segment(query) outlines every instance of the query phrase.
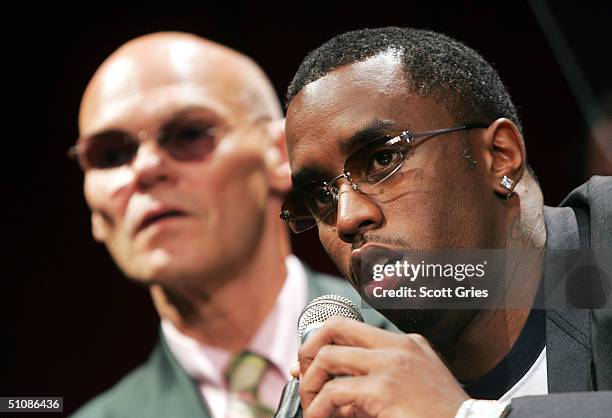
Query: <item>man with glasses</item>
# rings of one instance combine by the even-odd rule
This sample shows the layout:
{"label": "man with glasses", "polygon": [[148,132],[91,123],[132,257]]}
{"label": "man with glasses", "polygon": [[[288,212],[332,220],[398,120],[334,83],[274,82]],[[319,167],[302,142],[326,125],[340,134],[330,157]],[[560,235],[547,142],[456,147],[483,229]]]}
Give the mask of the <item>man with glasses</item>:
{"label": "man with glasses", "polygon": [[[122,46],[102,64],[87,87],[81,103],[79,122],[81,136],[70,152],[84,170],[84,193],[90,209],[94,239],[104,243],[123,272],[130,278],[148,287],[161,320],[161,339],[148,361],[107,392],[78,411],[77,417],[265,417],[273,414],[298,348],[296,325],[300,310],[310,298],[333,292],[359,299],[352,289],[342,282],[311,271],[290,253],[287,229],[278,218],[282,197],[291,186],[284,144],[284,129],[279,102],[269,81],[253,61],[235,51],[192,35],[179,33],[158,33],[135,39]],[[382,325],[383,319],[370,315],[373,324]]]}
{"label": "man with glasses", "polygon": [[[544,208],[540,187],[527,164],[521,126],[514,106],[496,71],[472,49],[441,34],[416,29],[384,28],[350,32],[334,38],[306,56],[288,89],[286,132],[294,188],[283,205],[280,216],[297,233],[317,226],[321,244],[354,288],[407,335],[398,335],[346,320],[332,320],[300,348],[300,367],[291,372],[300,378],[301,400],[306,416],[463,417],[535,416],[540,417],[609,416],[612,403],[612,365],[612,316],[610,308],[610,278],[612,274],[612,180],[597,176],[567,197],[563,208]],[[483,275],[495,268],[484,289],[478,278],[463,279],[468,270],[460,258],[479,251],[502,261],[470,267],[473,275],[480,267]],[[425,276],[422,271],[441,271],[451,270],[450,276]],[[441,254],[455,263],[436,263]],[[457,282],[455,288],[439,283]],[[554,392],[577,392],[550,396]]]}

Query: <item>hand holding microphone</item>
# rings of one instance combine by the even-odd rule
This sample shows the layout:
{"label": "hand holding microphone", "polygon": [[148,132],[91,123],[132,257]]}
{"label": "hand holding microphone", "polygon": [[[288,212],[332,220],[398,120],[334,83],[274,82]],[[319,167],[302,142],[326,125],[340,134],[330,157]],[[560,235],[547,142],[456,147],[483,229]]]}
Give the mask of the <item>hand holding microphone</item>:
{"label": "hand holding microphone", "polygon": [[[302,345],[313,333],[324,325],[325,321],[333,316],[338,316],[362,322],[364,322],[358,308],[348,299],[341,296],[333,295],[324,295],[313,300],[303,309],[298,321],[298,337]],[[284,387],[278,409],[274,417],[277,418],[301,418],[302,414],[299,391],[300,390],[298,376],[296,376]]]}
{"label": "hand holding microphone", "polygon": [[[299,353],[299,396],[304,416],[308,418],[320,418],[332,416],[397,417],[454,417],[460,405],[469,398],[460,385],[424,337],[418,334],[398,334],[373,327],[358,321],[332,315],[314,322],[326,322],[321,326],[306,326],[300,335],[305,338]],[[297,391],[298,385],[293,384],[293,390]],[[288,417],[292,415],[280,415],[276,417]]]}

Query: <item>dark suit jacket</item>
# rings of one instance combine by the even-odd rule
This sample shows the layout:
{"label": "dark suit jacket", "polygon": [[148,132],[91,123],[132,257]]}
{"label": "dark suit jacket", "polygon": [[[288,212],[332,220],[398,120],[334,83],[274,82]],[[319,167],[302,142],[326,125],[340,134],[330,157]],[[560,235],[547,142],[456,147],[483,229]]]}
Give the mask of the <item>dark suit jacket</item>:
{"label": "dark suit jacket", "polygon": [[[124,378],[119,383],[84,406],[73,415],[74,418],[129,418],[133,417],[154,418],[210,418],[210,413],[196,385],[177,362],[160,333],[160,340],[147,361]],[[308,300],[327,294],[335,294],[347,297],[355,302],[357,306],[361,306],[360,297],[344,280],[318,273],[306,268],[308,279]],[[373,309],[363,309],[362,313],[366,322],[376,326],[391,329],[396,329]]]}
{"label": "dark suit jacket", "polygon": [[600,177],[596,176],[568,195],[559,208],[544,207],[547,236],[544,280],[546,297],[546,335],[548,384],[549,392],[587,392],[516,398],[512,402],[510,417],[582,417],[587,418],[612,417],[612,392],[592,392],[612,390],[612,293],[610,289],[612,274],[612,177]]}

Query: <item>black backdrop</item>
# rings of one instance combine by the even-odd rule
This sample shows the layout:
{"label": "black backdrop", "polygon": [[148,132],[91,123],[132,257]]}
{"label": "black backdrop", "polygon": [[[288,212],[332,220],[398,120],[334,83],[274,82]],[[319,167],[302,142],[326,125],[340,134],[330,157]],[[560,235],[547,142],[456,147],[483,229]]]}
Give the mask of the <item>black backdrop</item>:
{"label": "black backdrop", "polygon": [[[586,180],[583,139],[586,127],[579,108],[527,3],[509,1],[502,5],[473,1],[440,3],[435,1],[403,2],[402,7],[379,2],[317,5],[313,3],[288,1],[284,3],[216,6],[205,4],[187,8],[173,2],[163,8],[145,7],[130,9],[98,4],[62,10],[49,6],[5,16],[5,92],[17,94],[11,101],[4,99],[11,109],[3,123],[16,130],[5,129],[3,160],[7,241],[3,257],[8,268],[3,283],[3,350],[0,396],[64,396],[66,412],[71,412],[88,399],[108,387],[146,358],[157,336],[158,319],[145,290],[126,280],[112,263],[104,248],[94,243],[89,229],[89,215],[82,193],[82,175],[76,165],[65,158],[65,151],[77,136],[77,112],[82,91],[100,63],[118,46],[139,35],[162,30],[190,31],[236,49],[252,57],[267,71],[280,97],[305,54],[334,35],[351,29],[392,25],[422,27],[448,33],[478,50],[496,66],[510,91],[524,121],[529,158],[541,182],[547,204],[556,205],[569,191]],[[554,12],[596,91],[603,86],[610,62],[610,10],[601,3],[579,8],[575,2],[555,3]],[[314,267],[331,272],[335,271],[318,245],[315,236],[311,234],[294,241],[295,252]]]}

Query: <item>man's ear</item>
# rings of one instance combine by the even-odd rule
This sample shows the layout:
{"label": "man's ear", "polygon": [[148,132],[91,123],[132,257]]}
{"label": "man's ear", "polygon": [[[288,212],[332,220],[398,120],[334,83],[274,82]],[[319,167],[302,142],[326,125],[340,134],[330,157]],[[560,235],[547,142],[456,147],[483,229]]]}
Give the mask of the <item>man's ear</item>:
{"label": "man's ear", "polygon": [[95,240],[99,242],[104,242],[108,235],[108,231],[109,225],[107,220],[101,212],[97,211],[92,211],[91,216],[91,221],[92,233]]}
{"label": "man's ear", "polygon": [[285,119],[271,122],[268,128],[272,138],[272,142],[266,152],[266,163],[268,167],[270,184],[273,191],[280,194],[286,194],[291,188],[291,175],[288,158],[285,134]]}
{"label": "man's ear", "polygon": [[493,122],[487,129],[484,136],[485,146],[485,166],[489,175],[491,188],[498,194],[504,196],[509,196],[518,182],[522,177],[526,163],[526,152],[522,136],[516,124],[510,120],[505,118],[500,118]]}

